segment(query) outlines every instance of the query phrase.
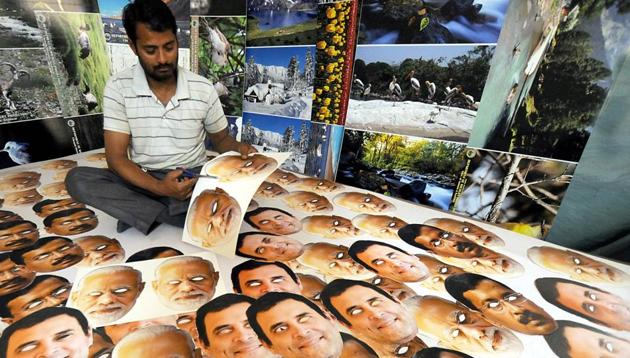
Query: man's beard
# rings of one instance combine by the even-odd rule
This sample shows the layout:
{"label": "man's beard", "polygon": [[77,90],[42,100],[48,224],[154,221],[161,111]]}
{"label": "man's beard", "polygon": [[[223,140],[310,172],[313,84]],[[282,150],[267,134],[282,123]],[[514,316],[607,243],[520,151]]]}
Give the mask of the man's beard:
{"label": "man's beard", "polygon": [[[178,57],[177,55],[173,64],[165,64],[157,66],[151,68],[138,56],[139,62],[144,71],[145,75],[155,81],[160,82],[165,82],[176,76],[177,72]],[[164,68],[168,68],[172,71],[159,72],[159,70]]]}

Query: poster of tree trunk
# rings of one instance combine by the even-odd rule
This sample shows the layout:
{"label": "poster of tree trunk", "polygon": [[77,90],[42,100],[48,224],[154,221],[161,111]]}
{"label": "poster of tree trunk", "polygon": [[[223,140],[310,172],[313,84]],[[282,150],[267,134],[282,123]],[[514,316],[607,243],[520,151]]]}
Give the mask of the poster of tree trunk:
{"label": "poster of tree trunk", "polygon": [[203,17],[193,16],[191,20],[191,52],[194,54],[191,59],[191,67],[192,71],[199,74],[212,82],[220,98],[225,115],[238,116],[242,115],[243,93],[243,84],[245,69],[245,33],[246,17]]}
{"label": "poster of tree trunk", "polygon": [[445,210],[450,206],[461,164],[465,145],[460,143],[381,133],[353,130],[345,130],[341,156],[336,181],[349,185]]}
{"label": "poster of tree trunk", "polygon": [[507,153],[472,149],[465,150],[466,161],[458,182],[452,205],[454,211],[473,218],[499,224],[506,228],[532,237],[543,238],[551,227],[575,171],[576,163],[542,159]]}
{"label": "poster of tree trunk", "polygon": [[501,34],[469,145],[474,147],[577,162],[580,157],[594,125],[611,83],[611,72],[623,51],[630,43],[630,9],[620,1],[559,2],[555,1],[521,1],[511,3],[507,16],[506,25]]}

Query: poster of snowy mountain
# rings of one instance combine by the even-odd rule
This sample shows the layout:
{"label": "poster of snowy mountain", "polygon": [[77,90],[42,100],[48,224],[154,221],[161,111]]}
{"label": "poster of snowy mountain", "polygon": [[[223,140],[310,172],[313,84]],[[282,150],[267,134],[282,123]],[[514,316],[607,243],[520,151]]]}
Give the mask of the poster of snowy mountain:
{"label": "poster of snowy mountain", "polygon": [[244,100],[243,105],[243,111],[296,118],[311,119],[313,84],[315,65],[314,57],[315,51],[315,46],[296,46],[294,47],[269,47],[247,48],[246,53],[247,62],[246,67]]}
{"label": "poster of snowy mountain", "polygon": [[466,143],[473,127],[478,101],[481,95],[490,66],[490,60],[494,51],[494,46],[454,45],[447,46],[435,45],[401,45],[367,46],[357,47],[351,97],[346,122],[349,128],[448,140]]}
{"label": "poster of snowy mountain", "polygon": [[285,118],[245,112],[243,115],[241,141],[253,145],[260,153],[271,152],[292,152],[291,157],[281,165],[282,169],[317,177],[329,179],[334,178],[343,137],[343,126],[327,125],[300,119]]}

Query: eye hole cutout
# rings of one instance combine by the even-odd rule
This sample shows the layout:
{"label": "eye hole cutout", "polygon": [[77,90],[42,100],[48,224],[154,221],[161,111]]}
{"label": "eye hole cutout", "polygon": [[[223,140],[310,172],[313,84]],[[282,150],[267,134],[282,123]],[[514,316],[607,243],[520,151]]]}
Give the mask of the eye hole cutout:
{"label": "eye hole cutout", "polygon": [[336,259],[343,259],[345,257],[345,253],[343,252],[338,252],[335,256]]}
{"label": "eye hole cutout", "polygon": [[336,267],[337,265],[337,263],[335,262],[330,262],[328,265],[329,269],[330,267],[331,269]]}
{"label": "eye hole cutout", "polygon": [[395,349],[395,353],[397,356],[401,356],[404,355],[409,352],[409,348],[410,349],[408,345],[403,345],[401,346],[400,346]]}
{"label": "eye hole cutout", "polygon": [[463,323],[465,322],[467,317],[466,316],[463,312],[459,312],[457,315],[457,319],[458,323]]}
{"label": "eye hole cutout", "polygon": [[471,230],[470,229],[469,227],[463,227],[462,230],[462,232],[467,233]]}
{"label": "eye hole cutout", "polygon": [[44,301],[41,299],[37,299],[33,301],[32,301],[27,305],[25,306],[26,310],[31,310],[41,305]]}
{"label": "eye hole cutout", "polygon": [[110,245],[107,244],[103,244],[96,246],[94,249],[94,251],[101,251],[105,249]]}
{"label": "eye hole cutout", "polygon": [[171,280],[166,283],[169,285],[177,285],[181,283],[183,281],[179,280]]}
{"label": "eye hole cutout", "polygon": [[450,237],[450,233],[446,232],[442,232],[440,235],[440,237],[444,239],[448,239]]}
{"label": "eye hole cutout", "polygon": [[365,197],[363,201],[365,203],[369,203],[373,200],[369,197]]}
{"label": "eye hole cutout", "polygon": [[591,313],[594,313],[596,310],[596,306],[592,304],[585,304],[584,306],[585,310]]}
{"label": "eye hole cutout", "polygon": [[124,288],[120,288],[113,290],[114,295],[115,294],[122,294],[126,293],[130,291],[130,289],[126,287],[122,287]]}
{"label": "eye hole cutout", "polygon": [[435,247],[438,247],[442,245],[442,241],[439,239],[434,239],[433,241],[432,239],[430,243]]}
{"label": "eye hole cutout", "polygon": [[448,267],[443,266],[439,268],[438,271],[441,274],[447,274],[449,271]]}
{"label": "eye hole cutout", "polygon": [[195,276],[194,276],[190,278],[190,281],[195,282],[200,282],[205,280],[206,278],[206,277],[199,275]]}
{"label": "eye hole cutout", "polygon": [[373,262],[374,265],[379,266],[383,264],[384,262],[384,260],[380,259],[375,259]]}
{"label": "eye hole cutout", "polygon": [[389,228],[393,228],[396,227],[396,223],[397,222],[393,221],[391,222],[387,225]]}
{"label": "eye hole cutout", "polygon": [[218,201],[214,201],[211,208],[211,212],[213,215],[216,214],[216,213],[218,209]]}
{"label": "eye hole cutout", "polygon": [[576,257],[573,257],[572,260],[575,265],[581,265],[582,263],[580,259]]}
{"label": "eye hole cutout", "polygon": [[513,302],[518,300],[521,296],[521,294],[517,293],[512,293],[504,296],[504,300],[507,302]]}
{"label": "eye hole cutout", "polygon": [[243,168],[244,167],[246,168],[251,166],[253,165],[253,161],[249,160],[247,161],[243,164]]}
{"label": "eye hole cutout", "polygon": [[456,329],[451,330],[450,334],[452,338],[455,338],[459,336],[460,332],[460,330],[456,328]]}
{"label": "eye hole cutout", "polygon": [[492,300],[487,303],[488,307],[493,309],[499,307],[500,304],[498,300]]}
{"label": "eye hole cutout", "polygon": [[362,313],[364,311],[360,308],[355,308],[353,309],[349,312],[351,316],[355,316]]}
{"label": "eye hole cutout", "polygon": [[372,284],[377,285],[377,286],[381,284],[382,282],[382,278],[378,277],[372,280]]}

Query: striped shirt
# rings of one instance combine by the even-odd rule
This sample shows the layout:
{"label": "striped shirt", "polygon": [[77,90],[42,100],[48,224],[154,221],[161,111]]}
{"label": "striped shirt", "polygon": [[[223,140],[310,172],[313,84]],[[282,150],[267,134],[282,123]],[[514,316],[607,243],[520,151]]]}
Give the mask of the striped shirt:
{"label": "striped shirt", "polygon": [[178,66],[176,92],[165,107],[150,89],[142,67],[138,64],[112,76],[105,87],[103,112],[104,116],[104,129],[129,134],[130,138],[129,156],[132,161],[148,170],[171,169],[179,166],[191,168],[201,165],[206,161],[204,141],[206,132],[217,133],[228,126],[217,94],[212,84],[206,79]]}

